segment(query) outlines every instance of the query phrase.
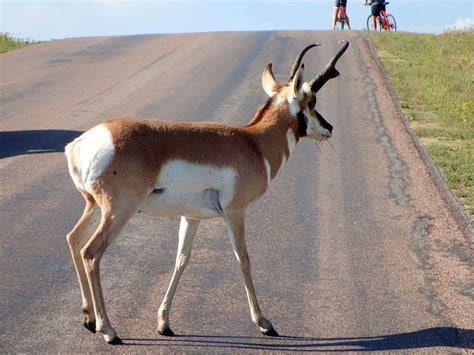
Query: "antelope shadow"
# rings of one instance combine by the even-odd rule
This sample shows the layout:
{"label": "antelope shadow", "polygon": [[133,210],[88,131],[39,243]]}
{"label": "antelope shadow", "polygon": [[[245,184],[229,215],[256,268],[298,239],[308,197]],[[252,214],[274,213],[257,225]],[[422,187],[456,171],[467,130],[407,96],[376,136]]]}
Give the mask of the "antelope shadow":
{"label": "antelope shadow", "polygon": [[0,131],[0,159],[19,155],[47,153],[60,152],[64,152],[64,146],[82,133],[81,131],[65,130],[34,130],[12,131]]}
{"label": "antelope shadow", "polygon": [[211,351],[220,349],[249,350],[270,350],[286,352],[355,352],[362,351],[367,352],[380,351],[410,350],[443,347],[462,349],[474,349],[474,330],[449,327],[436,327],[411,332],[367,337],[331,338],[319,338],[282,336],[274,338],[227,336],[179,335],[168,338],[144,339],[123,338],[124,345],[135,346],[159,347],[164,346],[178,346],[198,348],[205,348]]}

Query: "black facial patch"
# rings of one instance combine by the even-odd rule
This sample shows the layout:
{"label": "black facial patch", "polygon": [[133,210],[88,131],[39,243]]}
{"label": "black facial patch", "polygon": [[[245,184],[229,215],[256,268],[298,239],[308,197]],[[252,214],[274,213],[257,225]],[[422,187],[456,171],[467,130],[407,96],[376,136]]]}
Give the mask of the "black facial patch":
{"label": "black facial patch", "polygon": [[328,123],[320,113],[315,110],[316,115],[318,120],[322,127],[328,130],[328,131],[332,133],[333,127],[329,122]]}
{"label": "black facial patch", "polygon": [[307,135],[307,120],[304,114],[300,111],[297,115],[298,123],[298,134],[301,138],[302,137]]}

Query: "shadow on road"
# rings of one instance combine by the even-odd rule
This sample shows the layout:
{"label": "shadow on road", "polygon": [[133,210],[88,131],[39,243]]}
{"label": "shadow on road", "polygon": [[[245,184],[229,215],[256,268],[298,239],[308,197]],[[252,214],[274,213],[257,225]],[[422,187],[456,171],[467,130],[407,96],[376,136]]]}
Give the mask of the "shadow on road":
{"label": "shadow on road", "polygon": [[442,347],[474,349],[474,330],[462,329],[447,327],[438,327],[406,333],[384,335],[373,337],[339,338],[317,338],[282,336],[274,338],[225,336],[180,335],[168,338],[164,337],[155,339],[123,339],[124,345],[133,346],[169,346],[218,349],[242,349],[311,352],[339,352],[404,350]]}
{"label": "shadow on road", "polygon": [[64,146],[84,132],[79,131],[65,130],[25,130],[23,131],[0,131],[0,159],[15,156],[29,154],[38,154],[42,153],[63,152],[64,150]]}

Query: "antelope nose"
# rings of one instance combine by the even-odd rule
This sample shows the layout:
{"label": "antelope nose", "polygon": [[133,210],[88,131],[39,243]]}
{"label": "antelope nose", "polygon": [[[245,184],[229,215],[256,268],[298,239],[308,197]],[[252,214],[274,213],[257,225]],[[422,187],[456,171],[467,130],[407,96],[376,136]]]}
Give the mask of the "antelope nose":
{"label": "antelope nose", "polygon": [[333,127],[318,111],[315,111],[316,115],[317,118],[321,126],[326,129],[331,133],[332,133]]}

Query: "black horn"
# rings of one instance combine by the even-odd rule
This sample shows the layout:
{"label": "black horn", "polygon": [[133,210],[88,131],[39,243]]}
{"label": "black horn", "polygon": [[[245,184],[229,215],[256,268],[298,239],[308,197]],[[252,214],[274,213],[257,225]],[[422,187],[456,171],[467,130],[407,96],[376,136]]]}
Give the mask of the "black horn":
{"label": "black horn", "polygon": [[295,60],[291,69],[289,77],[288,82],[291,82],[295,75],[298,69],[299,68],[303,57],[308,50],[314,47],[321,45],[320,43],[315,43],[310,45],[309,45],[305,48],[302,51]]}
{"label": "black horn", "polygon": [[346,50],[349,45],[349,41],[341,41],[344,45],[325,67],[321,71],[316,78],[315,78],[309,83],[312,91],[314,93],[318,92],[325,83],[329,80],[338,76],[340,74],[335,67],[336,63]]}

